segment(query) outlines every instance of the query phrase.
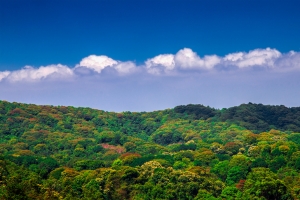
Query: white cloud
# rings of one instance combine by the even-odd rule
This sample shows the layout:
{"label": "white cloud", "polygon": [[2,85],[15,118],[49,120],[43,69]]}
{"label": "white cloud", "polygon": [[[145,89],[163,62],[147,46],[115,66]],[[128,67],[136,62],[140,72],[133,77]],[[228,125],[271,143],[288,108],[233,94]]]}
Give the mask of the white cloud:
{"label": "white cloud", "polygon": [[125,75],[133,72],[136,71],[137,67],[136,69],[136,66],[134,62],[127,61],[129,62],[120,62],[116,65],[114,67],[117,71],[119,73],[122,75]]}
{"label": "white cloud", "polygon": [[170,54],[162,54],[150,59],[149,59],[145,62],[146,68],[148,73],[153,74],[160,74],[163,72],[167,73],[175,68],[175,66],[174,55]]}
{"label": "white cloud", "polygon": [[225,68],[229,70],[234,69],[240,70],[245,68],[250,69],[258,67],[265,68],[269,71],[280,72],[284,72],[300,70],[300,52],[291,51],[288,53],[281,54],[278,50],[269,48],[263,49],[257,49],[247,52],[238,52],[229,54],[223,57],[220,57],[216,55],[206,55],[201,58],[198,54],[191,49],[187,48],[183,48],[175,54],[162,54],[146,60],[142,65],[138,66],[132,61],[127,61],[125,62],[116,60],[104,55],[91,55],[82,59],[74,68],[59,64],[55,65],[42,66],[38,68],[27,66],[19,70],[11,71],[0,71],[0,82],[7,80],[8,82],[29,81],[35,81],[47,79],[60,78],[64,79],[70,77],[92,76],[95,73],[100,74],[107,70],[106,76],[117,74],[123,76],[130,74],[144,71],[149,75],[155,75],[170,74],[177,75],[180,73],[189,73],[193,70],[205,71],[213,70],[216,72]]}
{"label": "white cloud", "polygon": [[220,59],[218,56],[214,55],[206,56],[202,59],[194,52],[190,49],[189,48],[185,48],[181,50],[175,55],[175,60],[176,66],[180,67],[178,68],[189,69],[211,69],[216,65],[220,63]]}
{"label": "white cloud", "polygon": [[3,71],[5,72],[0,72],[0,81],[8,76],[10,73],[9,71]]}
{"label": "white cloud", "polygon": [[240,68],[243,68],[257,66],[273,68],[276,60],[277,59],[283,55],[280,52],[275,49],[265,48],[267,49],[257,49],[253,50],[248,53],[243,52],[233,53],[226,55],[223,60],[225,65],[229,65],[236,66]]}
{"label": "white cloud", "polygon": [[[247,52],[237,52],[224,56],[208,55],[200,56],[190,49],[184,48],[173,54],[162,54],[146,60],[139,67],[134,61],[120,61],[104,56],[89,56],[85,58],[76,66],[54,65],[43,66],[36,68],[28,66],[16,71],[0,71],[0,99],[11,101],[23,102],[40,104],[85,106],[114,111],[123,111],[128,110],[132,111],[153,110],[169,108],[179,105],[194,103],[199,103],[219,108],[237,105],[241,103],[250,102],[291,106],[299,106],[300,98],[300,84],[299,80],[300,70],[300,52],[281,53],[275,49],[257,49]],[[259,67],[266,70],[256,70]],[[201,73],[206,70],[210,73]]]}
{"label": "white cloud", "polygon": [[69,77],[73,75],[73,71],[71,69],[64,65],[58,64],[59,65],[54,65],[42,66],[38,68],[34,68],[30,66],[25,66],[23,69],[9,72],[8,71],[2,72],[0,72],[0,80],[6,79],[11,82],[26,81],[35,81],[52,77],[52,78]]}
{"label": "white cloud", "polygon": [[150,59],[149,59],[145,62],[146,68],[149,73],[157,75],[157,74],[161,74],[162,72],[167,73],[169,73],[174,70],[179,69],[187,70],[188,69],[194,69],[207,70],[212,69],[215,65],[219,64],[221,60],[218,56],[214,55],[212,55],[204,56],[204,58],[200,58],[197,54],[198,53],[194,52],[189,48],[186,48],[179,50],[175,55],[171,54],[162,54]]}
{"label": "white cloud", "polygon": [[285,54],[281,57],[278,59],[277,59],[275,64],[276,66],[276,70],[281,71],[287,71],[300,70],[300,53],[298,52],[290,51],[289,53]]}
{"label": "white cloud", "polygon": [[99,73],[101,73],[102,70],[107,67],[113,66],[119,63],[118,61],[114,60],[113,59],[108,57],[104,55],[99,56],[95,55],[90,55],[90,56],[83,58],[79,64],[75,67],[85,67],[93,70]]}
{"label": "white cloud", "polygon": [[91,69],[98,73],[101,73],[105,68],[110,67],[114,69],[121,75],[129,74],[130,73],[136,71],[136,66],[134,62],[129,61],[125,62],[117,61],[111,58],[104,55],[96,56],[98,55],[90,55],[90,56],[83,58],[81,61],[74,69],[81,68],[86,68]]}

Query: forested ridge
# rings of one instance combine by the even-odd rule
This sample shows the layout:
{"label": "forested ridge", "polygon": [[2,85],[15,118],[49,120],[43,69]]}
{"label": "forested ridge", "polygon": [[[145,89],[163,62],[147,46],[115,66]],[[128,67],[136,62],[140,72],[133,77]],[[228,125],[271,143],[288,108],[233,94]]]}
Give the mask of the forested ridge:
{"label": "forested ridge", "polygon": [[231,199],[266,199],[271,200],[300,199],[300,107],[275,106],[250,103],[220,110],[201,105],[187,105],[154,112],[109,112],[88,108],[77,108],[69,106],[41,106],[30,104],[12,103],[0,100],[0,199],[101,199],[105,200],[120,199],[146,200],[155,199],[208,199],[212,200]]}

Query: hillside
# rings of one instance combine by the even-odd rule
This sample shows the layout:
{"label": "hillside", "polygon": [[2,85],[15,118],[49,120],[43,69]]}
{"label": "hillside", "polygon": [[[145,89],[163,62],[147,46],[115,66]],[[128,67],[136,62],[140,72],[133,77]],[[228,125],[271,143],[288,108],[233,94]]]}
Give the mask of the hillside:
{"label": "hillside", "polygon": [[150,112],[127,112],[117,113],[87,108],[76,108],[69,106],[39,106],[31,104],[11,103],[0,100],[0,199],[255,199],[300,199],[300,107],[291,108],[250,103],[226,109],[219,110],[201,105],[178,106],[172,109]]}

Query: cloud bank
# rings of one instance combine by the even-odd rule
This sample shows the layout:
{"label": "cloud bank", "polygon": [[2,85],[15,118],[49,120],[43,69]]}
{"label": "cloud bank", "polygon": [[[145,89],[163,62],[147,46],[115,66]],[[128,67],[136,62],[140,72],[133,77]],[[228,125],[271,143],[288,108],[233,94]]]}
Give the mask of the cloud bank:
{"label": "cloud bank", "polygon": [[201,57],[190,48],[183,48],[175,54],[161,54],[146,60],[144,64],[138,65],[132,61],[123,61],[115,60],[105,55],[91,55],[84,58],[74,67],[60,64],[55,64],[36,68],[32,66],[26,66],[20,70],[10,71],[0,71],[0,82],[6,81],[11,82],[20,82],[29,81],[33,82],[47,80],[67,79],[79,77],[84,74],[84,70],[93,71],[89,74],[99,75],[109,70],[113,75],[127,76],[132,74],[141,73],[151,76],[163,76],[170,75],[174,76],[191,72],[193,73],[197,72],[201,73],[208,72],[233,71],[257,69],[262,69],[270,71],[279,72],[300,71],[300,52],[291,51],[287,53],[282,53],[275,49],[268,48],[264,49],[257,49],[247,52],[235,52],[224,56],[212,55],[205,55]]}
{"label": "cloud bank", "polygon": [[59,78],[64,78],[73,76],[73,70],[65,65],[57,64],[58,65],[54,65],[42,66],[38,68],[34,68],[30,66],[26,66],[22,69],[14,71],[6,71],[0,72],[0,81],[4,80],[8,80],[12,82],[25,81],[33,81],[44,80],[48,78],[56,79]]}
{"label": "cloud bank", "polygon": [[278,105],[295,106],[300,106],[300,53],[293,51],[282,53],[275,49],[268,48],[264,49],[257,49],[247,52],[234,52],[224,56],[212,55],[199,55],[191,49],[185,47],[174,54],[161,54],[145,60],[142,64],[137,64],[133,61],[120,61],[104,55],[91,55],[82,59],[74,66],[68,66],[61,64],[56,64],[38,67],[28,66],[18,70],[10,70],[0,71],[0,99],[4,100],[45,105],[67,105],[89,107],[110,111],[149,111],[169,108],[190,103],[207,105],[217,108],[229,107],[249,102]]}

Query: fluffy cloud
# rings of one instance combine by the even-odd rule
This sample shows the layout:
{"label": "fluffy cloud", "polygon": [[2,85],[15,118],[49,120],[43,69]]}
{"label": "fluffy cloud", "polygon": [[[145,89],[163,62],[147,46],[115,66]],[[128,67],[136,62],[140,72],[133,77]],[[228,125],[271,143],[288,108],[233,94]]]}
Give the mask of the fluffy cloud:
{"label": "fluffy cloud", "polygon": [[98,73],[101,73],[105,68],[110,67],[116,70],[119,74],[123,75],[128,74],[135,71],[136,70],[136,66],[135,63],[130,61],[126,62],[117,61],[104,55],[96,56],[98,55],[90,55],[90,56],[83,58],[79,64],[77,65],[76,65],[75,69],[80,68],[87,68],[92,70]]}
{"label": "fluffy cloud", "polygon": [[10,72],[6,71],[4,72],[0,72],[0,80],[5,80],[5,79],[11,82],[26,81],[35,81],[50,78],[62,78],[69,77],[73,75],[73,71],[71,69],[64,65],[58,64],[59,65],[54,65],[42,66],[38,68],[34,68],[30,66],[25,66],[23,69]]}
{"label": "fluffy cloud", "polygon": [[167,74],[190,73],[190,71],[209,71],[213,70],[217,72],[223,69],[232,70],[236,69],[240,70],[245,68],[250,69],[259,67],[269,69],[269,71],[286,72],[296,70],[300,70],[300,52],[291,51],[288,53],[281,54],[278,50],[269,48],[263,49],[257,49],[247,52],[241,52],[231,53],[223,57],[215,55],[206,55],[201,57],[191,49],[187,48],[183,48],[175,54],[162,54],[146,60],[144,64],[137,66],[135,62],[129,61],[124,62],[116,60],[104,55],[91,55],[82,59],[79,64],[72,68],[61,64],[44,66],[38,68],[34,68],[30,66],[26,66],[20,70],[10,71],[0,71],[0,82],[6,80],[10,82],[27,81],[34,81],[57,78],[78,77],[84,75],[88,76],[94,73],[101,74],[105,71],[110,73],[103,73],[107,75],[116,74],[123,76],[137,72],[145,72],[149,75],[162,75]]}
{"label": "fluffy cloud", "polygon": [[240,68],[243,68],[256,66],[267,67],[271,68],[274,67],[274,62],[283,55],[280,52],[275,49],[265,48],[267,49],[257,49],[253,50],[248,53],[244,52],[232,53],[225,56],[223,60],[225,65],[229,65],[236,66]]}
{"label": "fluffy cloud", "polygon": [[230,70],[231,69],[241,69],[257,67],[266,68],[276,71],[283,71],[300,70],[300,53],[292,51],[288,53],[284,54],[280,53],[278,50],[269,48],[263,49],[257,49],[247,52],[238,52],[229,54],[223,57],[220,57],[216,55],[206,55],[202,58],[195,52],[188,48],[185,48],[178,51],[175,55],[171,54],[162,54],[155,57],[147,60],[145,63],[146,68],[149,73],[156,75],[166,73],[170,73],[178,69],[182,71],[193,69],[194,70],[216,70],[221,69],[225,67]]}
{"label": "fluffy cloud", "polygon": [[162,72],[166,73],[170,73],[174,70],[179,69],[187,70],[188,69],[192,69],[207,70],[211,69],[216,65],[220,63],[221,59],[217,56],[216,55],[204,56],[204,58],[200,58],[197,54],[197,53],[188,48],[186,48],[179,50],[175,55],[171,54],[162,54],[155,57],[147,60],[145,63],[148,72],[152,74],[156,74],[157,75],[162,73]]}
{"label": "fluffy cloud", "polygon": [[0,72],[0,81],[8,76],[10,73],[9,71],[3,71],[5,72]]}
{"label": "fluffy cloud", "polygon": [[177,66],[184,69],[211,69],[216,65],[220,63],[220,58],[217,56],[216,55],[206,56],[202,59],[194,52],[190,49],[189,48],[185,48],[181,50],[175,55],[175,60],[176,66]]}
{"label": "fluffy cloud", "polygon": [[116,65],[114,67],[119,74],[124,75],[129,74],[136,71],[137,69],[137,68],[134,62],[133,62],[127,61],[129,62],[120,62]]}
{"label": "fluffy cloud", "polygon": [[290,52],[284,55],[277,59],[275,63],[276,69],[276,70],[281,71],[291,71],[300,70],[300,53],[298,52],[290,51]]}
{"label": "fluffy cloud", "polygon": [[175,66],[174,55],[170,54],[163,54],[147,60],[145,63],[147,71],[151,74],[160,74],[163,72],[167,73],[174,69]]}
{"label": "fluffy cloud", "polygon": [[90,56],[83,58],[80,63],[75,67],[85,67],[93,70],[99,73],[101,73],[101,72],[104,68],[113,66],[119,63],[118,62],[118,61],[112,59],[104,55],[99,56],[95,55],[90,55]]}

